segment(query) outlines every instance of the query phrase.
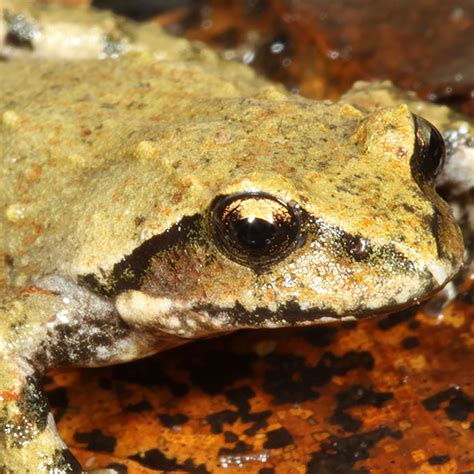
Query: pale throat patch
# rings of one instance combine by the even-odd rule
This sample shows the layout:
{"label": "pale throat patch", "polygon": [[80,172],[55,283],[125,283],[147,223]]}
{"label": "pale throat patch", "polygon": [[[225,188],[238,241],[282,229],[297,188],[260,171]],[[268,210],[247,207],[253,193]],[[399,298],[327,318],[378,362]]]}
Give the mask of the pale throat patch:
{"label": "pale throat patch", "polygon": [[434,279],[435,279],[437,284],[441,286],[447,281],[451,273],[451,266],[447,263],[443,263],[443,261],[434,259],[431,259],[426,262],[426,267],[428,271],[432,274]]}
{"label": "pale throat patch", "polygon": [[229,330],[229,319],[223,315],[219,317],[212,317],[205,311],[193,311],[193,302],[185,302],[164,297],[154,297],[137,290],[130,290],[117,296],[115,302],[116,308],[123,320],[136,327],[150,327],[177,336],[189,338],[200,337],[217,332]]}

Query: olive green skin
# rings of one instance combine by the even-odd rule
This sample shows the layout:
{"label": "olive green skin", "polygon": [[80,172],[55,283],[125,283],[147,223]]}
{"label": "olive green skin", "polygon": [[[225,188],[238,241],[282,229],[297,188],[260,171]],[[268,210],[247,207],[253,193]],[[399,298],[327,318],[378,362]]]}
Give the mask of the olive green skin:
{"label": "olive green skin", "polygon": [[[428,178],[412,175],[416,143],[414,120],[406,104],[365,113],[347,103],[317,102],[287,95],[267,84],[256,87],[251,77],[236,75],[243,66],[220,70],[218,65],[196,60],[157,62],[150,53],[131,53],[121,60],[85,61],[68,64],[67,69],[40,62],[32,71],[28,61],[2,64],[3,89],[14,105],[5,109],[7,123],[2,127],[4,157],[9,161],[3,181],[5,210],[2,226],[9,231],[5,247],[14,264],[10,272],[11,286],[20,286],[54,274],[114,296],[116,306],[124,319],[166,328],[169,315],[197,324],[168,330],[173,334],[195,337],[201,333],[256,326],[284,326],[300,320],[310,322],[369,315],[425,299],[426,295],[443,286],[459,268],[462,252],[460,236],[448,206],[437,197]],[[266,193],[286,203],[295,202],[304,214],[301,242],[291,253],[257,273],[251,264],[241,265],[216,245],[208,219],[212,201],[220,196],[254,192]],[[197,227],[187,237],[179,236],[179,245],[157,244],[144,268],[123,268],[121,277],[114,268],[149,240],[163,235],[193,216]],[[372,251],[362,259],[352,254],[351,240],[364,239]],[[288,317],[283,309],[297,305],[304,311],[303,317]],[[258,309],[264,309],[268,316],[255,321],[251,318]],[[24,78],[24,90],[16,88],[17,76]],[[243,309],[237,322],[234,315],[236,306]],[[68,96],[58,97],[57,91],[66,88]],[[128,278],[133,285],[119,283]],[[211,306],[214,311],[199,310]]]}
{"label": "olive green skin", "polygon": [[[246,328],[294,326],[362,318],[395,310],[417,303],[444,286],[461,267],[463,242],[448,205],[434,192],[432,176],[424,176],[420,162],[423,148],[409,105],[391,98],[391,85],[358,85],[338,103],[318,102],[294,96],[258,77],[245,66],[223,62],[204,47],[176,40],[158,32],[149,46],[132,47],[119,58],[57,61],[52,57],[38,62],[34,54],[43,51],[41,39],[34,39],[31,55],[21,52],[0,63],[0,156],[2,163],[0,178],[0,248],[3,256],[0,269],[0,472],[80,472],[80,468],[59,438],[35,378],[52,367],[69,365],[100,366],[140,358],[196,338]],[[267,197],[248,201],[249,210],[263,216],[268,199],[280,203],[299,222],[289,243],[258,264],[222,244],[214,210],[221,200],[233,195]],[[443,127],[443,121],[428,109],[427,118]],[[147,36],[136,27],[137,38]]]}

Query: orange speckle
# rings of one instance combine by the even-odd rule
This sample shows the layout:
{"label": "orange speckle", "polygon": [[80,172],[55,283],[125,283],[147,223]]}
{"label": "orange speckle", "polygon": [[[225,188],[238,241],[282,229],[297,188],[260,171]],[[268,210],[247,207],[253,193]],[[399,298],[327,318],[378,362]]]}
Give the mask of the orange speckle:
{"label": "orange speckle", "polygon": [[19,395],[19,394],[18,390],[14,389],[9,389],[11,390],[5,391],[0,393],[0,399],[6,401],[14,401],[18,399]]}
{"label": "orange speckle", "polygon": [[33,164],[30,168],[26,170],[25,175],[29,182],[33,182],[37,180],[40,176],[42,172],[42,168],[37,164]]}
{"label": "orange speckle", "polygon": [[366,219],[360,223],[364,226],[365,226],[369,227],[374,225],[374,220],[372,219]]}

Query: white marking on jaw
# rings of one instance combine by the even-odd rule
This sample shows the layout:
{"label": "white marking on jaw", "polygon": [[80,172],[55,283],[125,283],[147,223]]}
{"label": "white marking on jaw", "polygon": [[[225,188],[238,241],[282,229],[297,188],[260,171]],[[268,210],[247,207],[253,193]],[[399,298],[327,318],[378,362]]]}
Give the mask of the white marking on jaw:
{"label": "white marking on jaw", "polygon": [[438,285],[444,284],[448,278],[451,272],[451,267],[447,264],[443,264],[443,262],[435,259],[430,259],[426,264],[427,270],[432,274]]}
{"label": "white marking on jaw", "polygon": [[303,302],[299,304],[301,311],[306,311],[310,309],[310,307],[308,303],[307,302]]}
{"label": "white marking on jaw", "polygon": [[304,326],[339,321],[354,320],[354,316],[337,317],[325,316],[312,319],[309,314],[307,320],[277,320],[276,315],[265,320],[252,323],[251,311],[249,315],[248,324],[243,323],[237,324],[227,313],[228,306],[222,307],[222,312],[214,312],[210,315],[205,311],[199,311],[193,310],[193,302],[183,302],[160,297],[153,297],[136,290],[130,290],[117,297],[115,304],[120,316],[128,323],[134,326],[146,326],[181,337],[189,338],[202,336],[208,334],[244,328],[264,327],[271,328],[294,326]]}
{"label": "white marking on jaw", "polygon": [[197,323],[192,319],[188,319],[187,322],[188,327],[191,329],[196,329],[197,327]]}
{"label": "white marking on jaw", "polygon": [[282,323],[284,323],[283,321],[279,322],[275,322],[270,320],[266,321],[262,324],[262,325],[267,328],[276,328],[281,327]]}
{"label": "white marking on jaw", "polygon": [[167,318],[167,323],[170,328],[177,329],[181,328],[181,321],[175,316],[171,316]]}
{"label": "white marking on jaw", "polygon": [[182,326],[178,318],[169,316],[171,311],[191,309],[191,304],[179,302],[168,298],[160,297],[153,297],[139,291],[131,290],[119,295],[115,302],[115,306],[124,320],[140,325],[159,321],[166,317],[166,326],[176,328]]}
{"label": "white marking on jaw", "polygon": [[128,323],[137,327],[141,326],[148,327],[181,337],[189,338],[202,336],[207,334],[229,330],[229,319],[226,313],[210,316],[205,310],[199,311],[193,310],[194,301],[186,302],[160,297],[154,297],[135,290],[130,290],[116,297],[115,305],[121,317]]}

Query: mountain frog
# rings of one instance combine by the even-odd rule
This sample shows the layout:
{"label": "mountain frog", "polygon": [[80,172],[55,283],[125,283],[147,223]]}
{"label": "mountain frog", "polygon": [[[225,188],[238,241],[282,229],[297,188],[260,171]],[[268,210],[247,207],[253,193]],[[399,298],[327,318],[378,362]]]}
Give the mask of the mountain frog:
{"label": "mountain frog", "polygon": [[190,340],[244,328],[267,328],[315,324],[358,319],[399,310],[425,299],[444,286],[460,268],[463,251],[462,237],[449,207],[436,193],[433,186],[444,160],[443,138],[431,122],[445,130],[450,118],[448,109],[395,99],[389,83],[359,84],[338,102],[315,101],[295,96],[257,76],[247,66],[225,62],[204,46],[169,37],[154,25],[135,26],[104,13],[87,12],[7,0],[0,22],[0,209],[0,473],[83,472],[57,432],[54,421],[38,382],[41,373],[58,366],[101,366],[139,359]]}

